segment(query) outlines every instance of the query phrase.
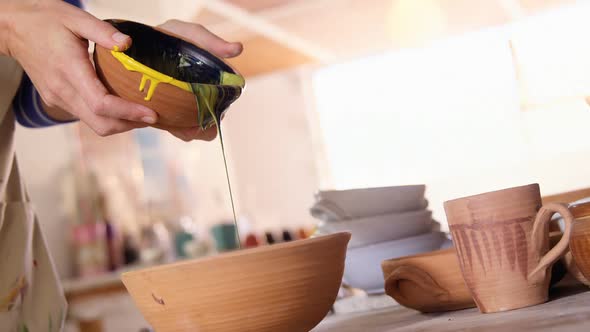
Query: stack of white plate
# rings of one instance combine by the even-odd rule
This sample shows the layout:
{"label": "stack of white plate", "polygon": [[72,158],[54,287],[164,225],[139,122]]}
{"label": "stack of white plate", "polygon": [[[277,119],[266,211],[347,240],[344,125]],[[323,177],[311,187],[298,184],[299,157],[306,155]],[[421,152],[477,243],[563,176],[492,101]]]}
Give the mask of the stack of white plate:
{"label": "stack of white plate", "polygon": [[310,210],[311,214],[320,221],[316,233],[325,234],[347,231],[352,234],[347,254],[344,281],[349,286],[362,289],[371,294],[384,293],[384,281],[380,264],[384,260],[431,251],[450,246],[450,242],[440,230],[439,224],[432,219],[432,214],[428,207],[428,203],[424,196],[425,185],[403,186],[346,190],[340,191],[321,191],[316,194],[316,201]]}

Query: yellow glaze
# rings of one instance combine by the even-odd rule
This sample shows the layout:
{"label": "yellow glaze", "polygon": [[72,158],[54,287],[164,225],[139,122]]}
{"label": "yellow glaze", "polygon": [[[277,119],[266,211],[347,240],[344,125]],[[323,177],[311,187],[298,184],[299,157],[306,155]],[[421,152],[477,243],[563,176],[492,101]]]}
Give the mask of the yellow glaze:
{"label": "yellow glaze", "polygon": [[189,83],[177,80],[167,75],[163,74],[144,65],[125,54],[126,53],[115,51],[111,51],[112,54],[127,70],[141,73],[142,77],[139,88],[139,91],[144,91],[146,83],[149,79],[150,85],[147,94],[143,100],[150,101],[158,84],[163,83],[167,83],[175,86],[192,93],[191,87]]}
{"label": "yellow glaze", "polygon": [[[114,50],[110,52],[127,70],[141,73],[142,77],[139,88],[139,91],[144,91],[146,83],[149,79],[150,85],[147,94],[144,100],[149,101],[152,97],[156,88],[159,83],[167,83],[173,85],[190,93],[194,93],[190,83],[178,80],[157,71],[135,60],[119,50],[118,46],[114,46]],[[221,85],[227,85],[244,87],[245,81],[243,77],[239,75],[223,72],[221,76]]]}

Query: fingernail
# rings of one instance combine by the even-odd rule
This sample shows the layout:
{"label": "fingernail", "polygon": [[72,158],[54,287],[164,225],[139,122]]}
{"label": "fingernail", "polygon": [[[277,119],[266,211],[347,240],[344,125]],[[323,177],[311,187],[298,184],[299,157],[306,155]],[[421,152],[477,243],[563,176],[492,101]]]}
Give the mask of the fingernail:
{"label": "fingernail", "polygon": [[149,124],[154,124],[156,123],[156,119],[152,117],[148,116],[146,116],[141,118],[142,122]]}
{"label": "fingernail", "polygon": [[[112,35],[112,38],[115,42],[120,43],[125,43],[131,38],[127,35],[120,32],[117,32]],[[118,46],[114,46],[117,48],[118,48]]]}
{"label": "fingernail", "polygon": [[230,51],[228,55],[231,56],[236,56],[242,52],[243,50],[243,45],[240,43],[233,43],[232,49]]}

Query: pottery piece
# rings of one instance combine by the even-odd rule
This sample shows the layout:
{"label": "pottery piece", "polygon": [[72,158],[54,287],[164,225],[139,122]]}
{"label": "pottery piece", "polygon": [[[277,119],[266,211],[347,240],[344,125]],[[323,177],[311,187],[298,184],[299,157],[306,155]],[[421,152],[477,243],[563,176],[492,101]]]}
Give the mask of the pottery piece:
{"label": "pottery piece", "polygon": [[[585,285],[590,286],[590,280],[585,276],[577,265],[576,261],[573,256],[573,252],[576,252],[578,264],[587,271],[590,271],[590,262],[585,254],[590,248],[585,246],[585,238],[590,238],[590,233],[586,234],[586,222],[590,221],[590,198],[584,198],[571,203],[570,203],[569,207],[572,214],[576,220],[572,226],[572,237],[570,240],[570,251],[563,256],[563,261],[569,273],[576,279]],[[558,214],[551,220],[556,220],[560,229],[564,229],[564,219]]]}
{"label": "pottery piece", "polygon": [[426,313],[433,312],[447,311],[475,307],[475,303],[463,279],[454,247],[449,249],[440,250],[418,255],[383,261],[381,265],[385,282],[385,292],[401,305]]}
{"label": "pottery piece", "polygon": [[572,228],[572,233],[570,242],[571,260],[568,261],[569,257],[566,257],[566,264],[569,270],[578,280],[586,285],[590,286],[590,215],[585,217],[577,218],[574,222]]}
{"label": "pottery piece", "polygon": [[[385,281],[385,292],[401,305],[426,313],[448,311],[474,307],[476,306],[469,290],[462,277],[461,270],[454,247],[417,255],[382,261],[381,265]],[[558,261],[552,270],[551,285],[557,284],[565,275],[565,267]],[[558,232],[550,235],[551,248],[557,244],[562,237],[562,233]]]}
{"label": "pottery piece", "polygon": [[[585,217],[590,215],[590,196],[582,199],[571,202],[568,206],[572,214],[576,219]],[[557,224],[560,231],[564,232],[564,223],[563,219],[559,213],[557,213],[552,217],[552,221],[556,221],[556,225]]]}
{"label": "pottery piece", "polygon": [[271,332],[281,331],[300,332],[310,331],[326,316],[336,299],[341,283],[347,246],[350,236],[347,232],[331,235],[236,251],[216,256],[155,267],[124,273],[122,279],[134,301],[146,319],[155,330],[161,332],[173,331],[228,332],[232,331]]}
{"label": "pottery piece", "polygon": [[568,273],[581,283],[587,286],[590,286],[590,280],[585,277],[576,264],[573,257],[571,250],[571,239],[570,241],[570,252],[566,253],[562,259]]}
{"label": "pottery piece", "polygon": [[[218,118],[240,95],[245,84],[239,73],[225,62],[200,47],[161,30],[135,22],[119,20],[106,20],[112,25],[133,39],[131,47],[123,52],[115,52],[96,45],[94,53],[94,60],[98,76],[110,93],[136,103],[145,105],[159,114],[158,122],[154,127],[163,126],[192,127],[199,126],[206,128],[216,123],[207,108],[211,108]],[[141,69],[145,74],[138,72],[136,67],[142,65]]]}
{"label": "pottery piece", "polygon": [[424,199],[425,185],[409,185],[407,186],[400,186],[373,188],[321,191],[316,194],[316,203],[311,207],[310,212],[313,216],[321,220],[328,221],[342,220],[387,214],[418,210],[426,208],[428,202]]}
{"label": "pottery piece", "polygon": [[428,233],[412,237],[385,242],[363,247],[352,248],[347,251],[346,264],[344,276],[344,282],[349,286],[363,290],[370,294],[377,294],[384,293],[383,273],[380,267],[383,260],[428,252],[439,249],[446,239],[445,234],[441,232]]}
{"label": "pottery piece", "polygon": [[320,234],[328,234],[346,231],[351,233],[352,237],[349,243],[349,248],[353,248],[414,236],[428,232],[433,228],[432,213],[428,210],[421,210],[402,213],[397,213],[361,218],[340,221],[338,222],[323,222],[317,227]]}
{"label": "pottery piece", "polygon": [[[547,302],[552,265],[567,251],[571,232],[571,225],[574,219],[566,204],[552,203],[541,206],[541,197],[538,183],[451,200],[444,203],[445,210],[459,260],[463,277],[480,311],[486,313],[510,310]],[[549,251],[549,222],[554,212],[558,212],[564,217],[565,227],[564,237]]]}

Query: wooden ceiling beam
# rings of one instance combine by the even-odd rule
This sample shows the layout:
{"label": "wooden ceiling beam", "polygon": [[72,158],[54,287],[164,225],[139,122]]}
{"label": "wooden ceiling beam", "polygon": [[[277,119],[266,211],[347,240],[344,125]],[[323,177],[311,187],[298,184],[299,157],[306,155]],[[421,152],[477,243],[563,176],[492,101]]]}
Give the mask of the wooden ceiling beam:
{"label": "wooden ceiling beam", "polygon": [[334,61],[336,57],[329,51],[285,30],[280,27],[265,20],[239,7],[221,0],[208,0],[203,3],[204,8],[237,24],[243,27],[297,52],[318,62],[327,63]]}

